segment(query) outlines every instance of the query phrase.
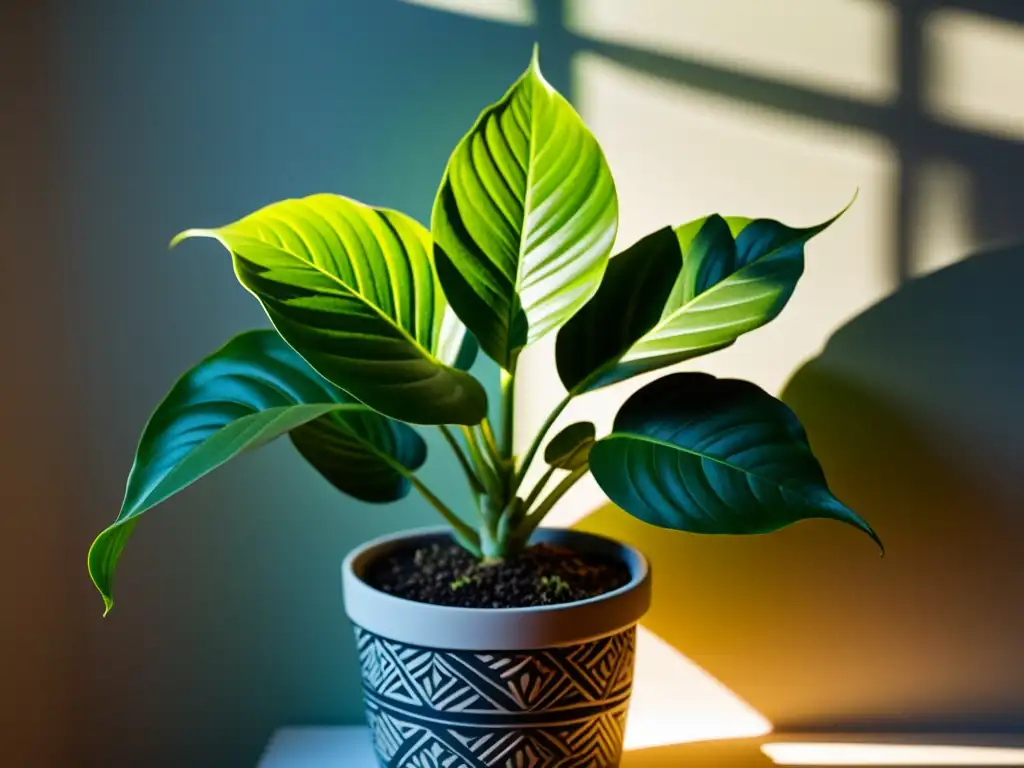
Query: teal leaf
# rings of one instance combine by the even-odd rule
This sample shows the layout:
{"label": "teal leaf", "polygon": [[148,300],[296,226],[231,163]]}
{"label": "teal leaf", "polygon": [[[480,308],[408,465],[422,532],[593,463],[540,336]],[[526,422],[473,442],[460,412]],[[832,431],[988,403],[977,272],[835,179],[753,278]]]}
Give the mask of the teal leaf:
{"label": "teal leaf", "polygon": [[432,223],[439,277],[453,308],[475,335],[485,352],[507,370],[511,370],[521,349],[562,326],[598,290],[617,231],[617,200],[612,176],[599,145],[569,103],[543,78],[535,55],[531,65],[500,101],[486,109],[452,154],[434,203]]}
{"label": "teal leaf", "polygon": [[416,424],[476,424],[486,415],[486,395],[480,383],[457,366],[470,362],[476,342],[466,339],[465,327],[448,307],[434,268],[431,236],[420,224],[398,212],[370,207],[337,195],[322,194],[274,203],[222,228],[183,231],[171,244],[195,235],[216,238],[232,254],[237,279],[259,300],[277,331],[322,375],[361,402],[389,417]]}
{"label": "teal leaf", "polygon": [[741,335],[767,324],[783,310],[804,270],[804,245],[837,219],[840,214],[811,228],[796,229],[773,220],[711,215],[676,228],[657,230],[610,260],[607,275],[595,296],[560,330],[555,349],[560,380],[571,393],[578,394],[728,347]]}
{"label": "teal leaf", "polygon": [[271,329],[241,334],[186,373],[155,410],[143,432],[130,474],[122,507],[117,519],[95,539],[88,556],[89,572],[110,611],[112,580],[118,559],[140,515],[238,455],[263,445],[290,431],[300,453],[335,486],[358,499],[379,502],[405,497],[411,487],[407,476],[425,461],[426,444],[410,426],[383,417],[322,378]]}
{"label": "teal leaf", "polygon": [[594,443],[596,432],[595,425],[591,422],[576,422],[566,426],[546,446],[544,456],[546,463],[557,468],[571,470],[586,466],[590,450]]}
{"label": "teal leaf", "polygon": [[590,469],[597,482],[612,502],[642,521],[666,528],[705,534],[759,534],[773,531],[800,520],[823,517],[844,522],[865,532],[881,546],[881,542],[869,524],[832,495],[798,418],[786,405],[747,381],[720,379],[701,373],[670,374],[640,389],[625,402],[616,417],[612,434],[598,441],[590,452]]}

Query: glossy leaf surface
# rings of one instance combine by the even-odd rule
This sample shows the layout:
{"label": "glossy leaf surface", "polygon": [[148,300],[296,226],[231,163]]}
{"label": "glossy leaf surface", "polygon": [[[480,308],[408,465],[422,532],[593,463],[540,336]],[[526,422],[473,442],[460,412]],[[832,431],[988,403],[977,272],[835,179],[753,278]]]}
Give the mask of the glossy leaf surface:
{"label": "glossy leaf surface", "polygon": [[812,228],[795,229],[773,220],[712,215],[675,228],[656,231],[609,261],[608,273],[596,295],[560,332],[555,350],[559,375],[567,389],[577,394],[730,346],[741,335],[766,324],[782,312],[804,270],[804,246],[808,240],[828,227],[838,216]]}
{"label": "glossy leaf surface", "polygon": [[275,328],[319,373],[363,403],[388,416],[415,424],[477,424],[486,412],[486,395],[480,383],[455,365],[467,367],[466,344],[476,345],[447,305],[434,268],[430,234],[418,223],[397,211],[373,208],[337,195],[322,194],[274,203],[226,227],[185,231],[172,242],[196,235],[216,238],[232,253],[235,271],[240,282],[260,301]]}
{"label": "glossy leaf surface", "polygon": [[405,474],[419,468],[427,452],[423,440],[410,426],[382,417],[322,378],[271,329],[241,334],[184,375],[154,412],[140,439],[120,513],[114,523],[98,536],[89,552],[89,570],[109,609],[112,605],[111,582],[119,556],[140,515],[243,452],[256,448],[290,431],[298,449],[334,486],[364,501],[391,501],[405,496],[410,486]]}
{"label": "glossy leaf surface", "polygon": [[586,466],[590,450],[594,443],[596,432],[595,425],[591,422],[576,422],[566,426],[550,441],[545,449],[544,456],[546,463],[557,468],[570,470]]}
{"label": "glossy leaf surface", "polygon": [[544,80],[535,56],[531,65],[500,101],[486,109],[452,154],[434,204],[431,229],[437,244],[436,264],[447,298],[488,355],[509,371],[522,348],[563,325],[598,290],[617,231],[617,199],[611,174],[599,145],[569,103]]}
{"label": "glossy leaf surface", "polygon": [[794,413],[783,403],[747,381],[720,379],[701,373],[674,373],[647,385],[630,397],[617,414],[612,434],[596,442],[590,453],[590,469],[596,481],[614,503],[641,520],[662,527],[704,534],[754,534],[770,532],[806,518],[829,518],[855,526],[882,544],[869,525],[830,493],[822,470]]}

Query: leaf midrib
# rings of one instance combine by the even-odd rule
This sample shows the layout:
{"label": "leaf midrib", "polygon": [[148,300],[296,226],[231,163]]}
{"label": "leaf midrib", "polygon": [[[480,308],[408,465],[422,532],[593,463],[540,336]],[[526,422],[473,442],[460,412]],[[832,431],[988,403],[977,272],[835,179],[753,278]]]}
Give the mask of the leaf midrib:
{"label": "leaf midrib", "polygon": [[[233,234],[230,236],[252,244],[271,248],[294,259],[336,283],[345,291],[369,308],[402,336],[429,361],[447,368],[448,366],[437,358],[394,319],[337,276],[308,260],[291,250],[248,235]],[[231,254],[242,258],[218,230],[202,229],[188,229],[179,238],[194,236],[217,239]]]}
{"label": "leaf midrib", "polygon": [[[589,375],[572,390],[575,395],[586,391],[591,383],[617,366],[630,350],[642,343],[646,339],[675,320],[678,316],[684,313],[696,302],[718,290],[748,269],[771,257],[781,250],[781,245],[759,258],[745,265],[711,287],[697,295],[661,320],[645,333],[603,364]],[[747,301],[733,303],[727,306],[737,306]]]}
{"label": "leaf midrib", "polygon": [[800,486],[788,484],[772,478],[768,478],[723,459],[678,445],[669,441],[636,433],[614,432],[597,442],[620,440],[633,440],[639,442],[643,442],[685,453],[692,456],[710,461],[766,483],[772,484],[780,488],[797,491],[801,490]]}
{"label": "leaf midrib", "polygon": [[[536,85],[532,62],[530,67],[520,79],[520,83],[527,82],[529,89],[530,119],[530,133],[528,140],[527,174],[525,182],[525,190],[522,220],[519,233],[519,247],[517,255],[516,272],[514,283],[514,293],[517,298],[521,295],[523,275],[524,252],[527,240],[525,229],[533,205],[532,194],[536,155],[537,115],[535,100]],[[510,333],[514,323],[517,303],[514,299],[509,305],[506,323]],[[521,307],[518,311],[523,311]]]}
{"label": "leaf midrib", "polygon": [[[169,495],[163,496],[154,502],[150,503],[171,476],[186,462],[190,460],[214,437],[232,425],[244,420],[249,420],[253,424],[244,426],[243,430],[252,429],[259,417],[267,413],[270,409],[253,412],[223,425],[194,447],[186,454],[143,495],[126,515],[123,508],[114,524],[122,524],[136,518],[156,505],[167,499]],[[293,403],[288,405],[274,406],[278,411],[271,419],[254,431],[243,440],[238,441],[236,449],[230,452],[227,458],[197,475],[191,482],[195,482],[236,456],[248,445],[284,418],[291,409],[299,407],[318,406],[329,406],[321,413],[310,418],[306,423],[329,413],[340,411],[372,411],[366,405],[354,403],[337,403],[333,405],[326,403]],[[247,434],[244,430],[240,436]]]}

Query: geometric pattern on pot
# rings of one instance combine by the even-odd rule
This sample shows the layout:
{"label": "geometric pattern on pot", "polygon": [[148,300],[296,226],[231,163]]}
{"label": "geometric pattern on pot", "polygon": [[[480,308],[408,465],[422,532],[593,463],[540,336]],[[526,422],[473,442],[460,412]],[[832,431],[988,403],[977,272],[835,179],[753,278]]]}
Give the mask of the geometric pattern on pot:
{"label": "geometric pattern on pot", "polygon": [[584,768],[605,768],[619,764],[634,668],[636,627],[586,643],[527,651],[467,652],[426,648],[386,639],[356,627],[356,636],[369,724],[382,768]]}

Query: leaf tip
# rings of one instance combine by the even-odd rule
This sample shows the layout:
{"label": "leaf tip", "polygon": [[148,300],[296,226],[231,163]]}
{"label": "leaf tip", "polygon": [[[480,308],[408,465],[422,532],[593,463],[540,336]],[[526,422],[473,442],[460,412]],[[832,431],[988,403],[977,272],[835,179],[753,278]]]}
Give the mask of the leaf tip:
{"label": "leaf tip", "polygon": [[114,604],[114,599],[109,595],[103,592],[102,596],[104,604],[104,608],[103,617],[105,618],[109,615],[113,608]]}
{"label": "leaf tip", "polygon": [[885,558],[885,548],[884,544],[879,536],[869,524],[862,518],[855,516],[855,526],[871,538],[879,548],[880,557]]}
{"label": "leaf tip", "polygon": [[539,43],[535,42],[533,45],[530,64],[530,69],[540,75],[539,50]]}
{"label": "leaf tip", "polygon": [[195,237],[206,237],[220,240],[220,238],[213,230],[192,228],[180,232],[171,239],[168,247],[172,250],[183,241]]}

